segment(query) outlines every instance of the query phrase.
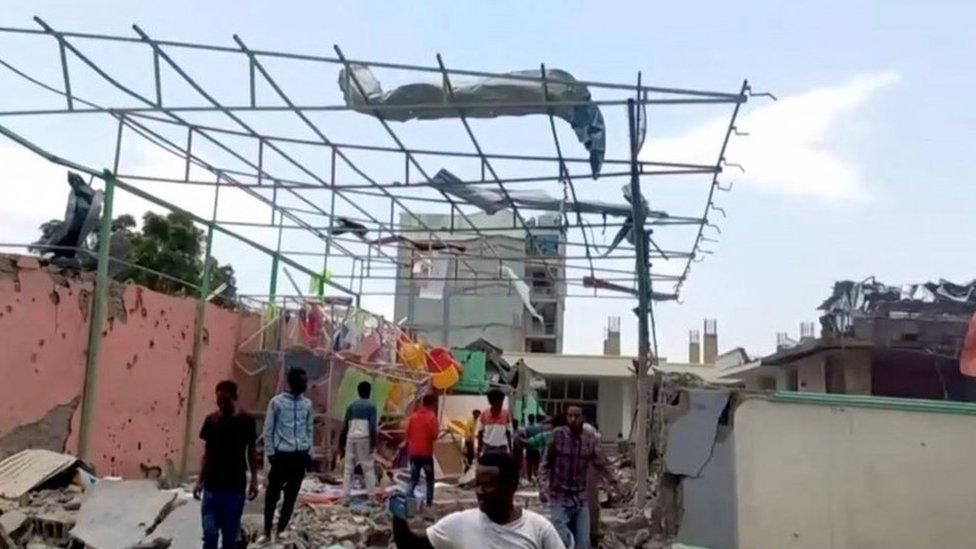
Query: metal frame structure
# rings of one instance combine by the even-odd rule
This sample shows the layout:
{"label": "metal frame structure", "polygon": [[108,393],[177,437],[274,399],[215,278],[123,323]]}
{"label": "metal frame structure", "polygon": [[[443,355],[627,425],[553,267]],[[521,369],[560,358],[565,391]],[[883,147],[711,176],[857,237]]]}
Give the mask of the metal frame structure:
{"label": "metal frame structure", "polygon": [[[583,103],[548,101],[505,105],[547,107],[552,154],[489,152],[465,112],[485,105],[452,103],[470,150],[410,147],[384,116],[391,108],[417,111],[444,107],[423,104],[397,107],[366,105],[371,113],[353,113],[357,125],[379,124],[393,145],[331,140],[317,116],[361,110],[347,105],[295,102],[287,78],[275,73],[275,63],[299,64],[307,71],[348,68],[353,64],[414,75],[439,77],[448,96],[453,93],[452,78],[489,77],[535,82],[546,91],[556,82],[541,64],[539,78],[450,68],[438,53],[435,66],[348,59],[337,46],[333,57],[253,49],[235,34],[233,47],[154,39],[136,25],[132,37],[62,31],[35,17],[38,28],[0,28],[0,36],[57,45],[62,83],[51,83],[10,61],[0,45],[0,71],[65,100],[64,108],[51,108],[46,104],[12,108],[0,100],[0,133],[48,160],[102,180],[106,189],[100,241],[108,244],[114,191],[123,190],[166,209],[185,210],[147,190],[154,185],[184,185],[190,188],[215,187],[212,216],[190,215],[207,230],[206,255],[210,256],[215,232],[229,236],[269,256],[272,262],[269,294],[250,297],[273,302],[280,299],[276,274],[284,265],[314,278],[325,276],[332,260],[352,263],[348,285],[334,276],[324,281],[333,289],[352,297],[357,305],[363,295],[392,295],[387,289],[363,288],[365,281],[401,281],[402,260],[387,250],[408,246],[401,241],[394,246],[340,233],[340,219],[365,225],[369,233],[392,237],[407,235],[444,247],[453,238],[475,239],[487,245],[486,254],[447,249],[462,267],[449,280],[509,284],[503,276],[489,277],[469,266],[471,261],[517,261],[550,267],[549,262],[562,262],[558,278],[567,286],[586,287],[588,292],[565,293],[562,297],[636,299],[639,324],[638,421],[649,416],[646,379],[657,353],[653,300],[676,300],[693,264],[709,252],[702,249],[713,212],[722,211],[714,202],[725,160],[725,152],[741,106],[753,95],[747,82],[731,93],[647,86],[638,73],[636,84],[578,81],[593,93],[592,103],[604,109],[625,109],[628,121],[627,156],[605,158],[606,171],[598,182],[582,182],[594,174],[578,169],[590,159],[565,154],[552,108]],[[480,177],[467,177],[463,185],[494,187],[510,200],[510,189],[527,185],[548,186],[561,192],[567,204],[576,204],[579,190],[626,177],[632,196],[653,199],[642,184],[651,178],[709,178],[701,214],[677,216],[651,210],[648,221],[639,200],[633,200],[634,246],[622,246],[603,258],[593,228],[609,225],[571,206],[561,213],[562,222],[550,227],[534,226],[522,208],[510,202],[513,227],[480,227],[470,218],[476,208],[432,186],[430,161],[478,162]],[[672,106],[727,105],[734,107],[714,164],[650,161],[639,158],[647,127],[647,109]],[[118,126],[113,170],[100,170],[52,153],[48,145],[31,141],[9,127],[11,122],[28,117],[51,119],[66,116],[102,116]],[[86,369],[79,450],[83,458],[87,450],[107,283],[108,249],[98,249],[98,272]],[[178,58],[187,53],[221,56],[226,72],[246,71],[246,104],[226,102],[203,85]],[[185,163],[183,178],[146,174],[121,166],[123,133],[135,136]],[[533,243],[533,231],[556,229],[566,237],[557,255],[521,254],[495,248],[487,238],[502,231],[515,231]],[[107,45],[132,56],[130,72],[142,61],[153,76],[148,94],[98,63],[89,48]],[[235,189],[271,210],[271,221],[217,219],[220,189]],[[184,468],[192,427],[205,298],[209,291],[209,273],[204,271],[197,314],[183,460]],[[680,226],[695,228],[697,234],[685,249],[662,250],[650,233]],[[402,166],[402,176],[386,182],[353,156],[362,153],[383,155],[385,166]],[[311,138],[281,131],[263,132],[249,119],[255,115],[297,122]],[[431,228],[411,206],[419,201],[425,209],[449,210],[450,226]],[[296,229],[319,239],[323,252],[281,247]],[[240,233],[237,228],[277,231],[277,244],[274,249]],[[114,93],[91,97],[80,96],[76,82],[89,77]],[[202,103],[169,100],[169,86],[191,89]],[[293,147],[311,148],[327,165],[313,165],[293,153]],[[652,263],[680,262],[676,275],[652,271]],[[637,453],[646,456],[646,429],[636,429]],[[501,163],[518,164],[520,173],[504,177]],[[638,459],[638,479],[646,479],[646,460]],[[172,138],[173,129],[185,132],[185,143]],[[364,205],[366,201],[385,203],[382,210]],[[569,271],[589,274],[589,285]],[[642,504],[646,494],[642,481],[637,497]],[[304,262],[321,258],[321,269]],[[258,93],[270,88],[271,99]],[[190,175],[194,172],[210,174],[205,178]]]}

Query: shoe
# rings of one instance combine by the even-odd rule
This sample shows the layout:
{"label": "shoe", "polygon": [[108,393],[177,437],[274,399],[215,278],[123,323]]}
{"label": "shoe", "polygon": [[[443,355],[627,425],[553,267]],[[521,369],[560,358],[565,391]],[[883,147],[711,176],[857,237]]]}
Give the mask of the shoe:
{"label": "shoe", "polygon": [[254,547],[262,547],[267,545],[273,542],[273,536],[268,536],[262,535],[256,539],[254,543]]}

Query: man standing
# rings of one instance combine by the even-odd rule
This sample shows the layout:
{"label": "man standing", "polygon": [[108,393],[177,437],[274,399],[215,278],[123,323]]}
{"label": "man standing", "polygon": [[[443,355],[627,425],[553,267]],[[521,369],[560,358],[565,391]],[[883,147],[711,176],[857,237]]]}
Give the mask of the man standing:
{"label": "man standing", "polygon": [[527,417],[527,423],[524,436],[526,442],[525,445],[526,477],[529,482],[534,482],[541,458],[541,454],[539,448],[533,446],[528,443],[543,430],[536,422],[537,419],[535,414],[529,414]]}
{"label": "man standing", "polygon": [[476,409],[472,411],[472,417],[465,421],[464,425],[465,445],[465,452],[466,466],[470,468],[473,464],[475,459],[476,431],[479,418],[481,414],[480,410]]}
{"label": "man standing", "polygon": [[479,456],[489,453],[499,453],[512,454],[512,419],[508,411],[503,409],[505,397],[504,393],[497,389],[492,389],[488,394],[489,408],[480,415],[477,439]]}
{"label": "man standing", "polygon": [[564,549],[564,545],[552,524],[544,517],[530,510],[517,508],[514,503],[514,495],[518,488],[518,469],[513,457],[507,454],[488,452],[480,458],[476,471],[475,480],[478,508],[452,513],[428,528],[424,533],[414,534],[406,520],[406,506],[391,497],[390,509],[393,516],[393,533],[396,546],[401,549]]}
{"label": "man standing", "polygon": [[406,432],[407,452],[410,464],[410,482],[408,494],[412,498],[419,480],[422,470],[426,481],[426,503],[429,508],[433,503],[435,482],[434,477],[434,463],[433,458],[434,444],[439,433],[439,427],[436,412],[438,395],[430,393],[424,396],[422,406],[412,413],[407,420]]}
{"label": "man standing", "polygon": [[254,499],[258,493],[257,475],[256,424],[254,418],[248,413],[236,410],[237,386],[234,381],[226,380],[216,384],[216,399],[218,411],[207,416],[200,431],[200,438],[205,441],[200,474],[193,492],[194,497],[198,499],[202,496],[201,508],[204,549],[218,549],[218,537],[222,536],[221,548],[231,549],[236,547],[245,500],[246,470],[251,473],[246,495],[248,499]]}
{"label": "man standing", "polygon": [[564,544],[571,547],[575,541],[576,549],[590,549],[590,528],[587,495],[587,474],[590,467],[595,467],[609,483],[614,481],[607,467],[595,429],[584,427],[581,407],[569,406],[566,412],[566,426],[554,428],[543,463],[543,479],[547,481],[548,493],[541,491],[539,497],[549,501],[552,521]]}
{"label": "man standing", "polygon": [[356,465],[359,465],[363,473],[367,491],[367,500],[371,501],[375,494],[376,475],[373,455],[377,439],[377,409],[374,403],[370,400],[371,386],[370,382],[362,381],[357,387],[359,398],[348,406],[345,416],[343,428],[339,440],[340,451],[343,455],[344,463],[344,475],[343,488],[347,499],[351,497],[352,482]]}
{"label": "man standing", "polygon": [[269,403],[264,426],[265,451],[270,465],[264,511],[264,541],[271,540],[273,520],[279,497],[283,496],[276,533],[280,535],[285,531],[294,509],[294,505],[312,452],[314,418],[311,400],[303,396],[308,384],[306,371],[300,368],[291,368],[287,374],[288,391],[275,396]]}

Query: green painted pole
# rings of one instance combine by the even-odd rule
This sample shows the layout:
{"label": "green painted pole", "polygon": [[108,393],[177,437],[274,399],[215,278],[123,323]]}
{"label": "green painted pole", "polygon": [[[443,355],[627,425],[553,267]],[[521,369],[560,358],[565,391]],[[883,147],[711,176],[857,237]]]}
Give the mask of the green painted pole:
{"label": "green painted pole", "polygon": [[200,368],[200,360],[203,344],[203,334],[205,327],[205,311],[211,285],[211,259],[214,230],[214,221],[216,217],[220,186],[219,181],[215,189],[212,223],[208,225],[206,239],[203,267],[199,290],[199,295],[196,305],[194,336],[191,354],[186,413],[179,472],[180,478],[186,478],[195,422],[195,412],[198,390],[198,380]]}
{"label": "green painted pole", "polygon": [[79,427],[78,457],[83,460],[89,457],[91,426],[96,390],[98,358],[105,320],[105,312],[110,281],[108,274],[110,258],[110,246],[114,189],[116,180],[114,175],[107,171],[104,175],[105,187],[103,194],[102,215],[99,230],[99,247],[97,257],[97,269],[92,302],[88,341]]}

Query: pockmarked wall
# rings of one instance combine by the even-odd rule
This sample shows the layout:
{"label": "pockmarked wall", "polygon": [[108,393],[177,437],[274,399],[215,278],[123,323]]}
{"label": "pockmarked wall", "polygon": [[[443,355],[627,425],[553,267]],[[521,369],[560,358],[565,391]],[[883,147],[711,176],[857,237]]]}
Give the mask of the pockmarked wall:
{"label": "pockmarked wall", "polygon": [[843,397],[828,396],[817,403],[802,403],[803,396],[790,403],[760,398],[747,399],[736,408],[734,416],[734,447],[738,549],[846,549],[912,547],[973,547],[972,520],[976,496],[976,475],[971,474],[976,442],[976,405],[867,397]]}
{"label": "pockmarked wall", "polygon": [[[188,396],[196,300],[161,294],[132,284],[113,284],[98,362],[89,460],[99,474],[137,478],[156,467],[164,470],[180,461]],[[30,446],[74,453],[77,449],[81,402],[88,337],[92,286],[91,277],[67,276],[40,266],[34,258],[2,256],[0,260],[0,458]],[[260,328],[260,319],[256,315],[228,310],[208,303],[205,315],[204,346],[202,351],[192,437],[191,470],[195,470],[202,448],[196,433],[205,416],[215,409],[213,387],[221,379],[235,379],[242,384],[240,407],[248,407],[249,385],[254,382],[233,365],[237,344]]]}

